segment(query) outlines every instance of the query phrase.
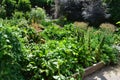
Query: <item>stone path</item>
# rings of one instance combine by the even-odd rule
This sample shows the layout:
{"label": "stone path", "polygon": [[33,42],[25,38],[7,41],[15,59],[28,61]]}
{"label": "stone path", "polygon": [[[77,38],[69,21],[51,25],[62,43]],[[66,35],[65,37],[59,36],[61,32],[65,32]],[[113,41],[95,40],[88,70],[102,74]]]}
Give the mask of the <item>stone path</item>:
{"label": "stone path", "polygon": [[84,78],[83,80],[120,80],[120,63],[117,65],[113,66],[109,66],[105,67],[102,69]]}

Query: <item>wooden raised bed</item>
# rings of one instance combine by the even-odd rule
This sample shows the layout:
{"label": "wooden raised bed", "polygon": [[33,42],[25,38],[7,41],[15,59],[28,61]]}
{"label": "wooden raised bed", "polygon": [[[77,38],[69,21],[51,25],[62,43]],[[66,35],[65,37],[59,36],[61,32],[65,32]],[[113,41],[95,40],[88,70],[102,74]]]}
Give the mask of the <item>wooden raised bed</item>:
{"label": "wooden raised bed", "polygon": [[[94,65],[87,68],[85,68],[85,72],[82,76],[82,78],[83,78],[91,74],[104,67],[105,65],[105,63],[104,62],[100,62],[96,64],[94,64]],[[72,77],[77,78],[78,75],[82,75],[78,73],[76,73],[72,75]]]}
{"label": "wooden raised bed", "polygon": [[89,67],[85,69],[85,74],[84,72],[83,78],[91,74],[104,67],[105,65],[105,63],[103,62],[98,62],[100,63],[94,64],[94,65]]}

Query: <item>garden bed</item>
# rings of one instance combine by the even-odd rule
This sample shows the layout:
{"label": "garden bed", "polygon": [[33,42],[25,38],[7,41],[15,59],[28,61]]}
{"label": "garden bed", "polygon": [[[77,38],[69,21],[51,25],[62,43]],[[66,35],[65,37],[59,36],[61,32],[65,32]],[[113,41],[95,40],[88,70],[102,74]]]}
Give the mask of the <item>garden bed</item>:
{"label": "garden bed", "polygon": [[[80,80],[86,76],[90,74],[103,67],[105,63],[99,62],[102,61],[109,64],[112,63],[117,63],[118,59],[118,52],[112,45],[115,43],[114,38],[115,38],[113,33],[101,29],[95,29],[91,27],[86,26],[87,24],[82,22],[82,23],[66,24],[62,29],[59,25],[58,25],[54,23],[49,23],[49,25],[46,21],[43,26],[44,30],[40,32],[36,30],[36,24],[32,25],[33,24],[26,24],[29,22],[26,20],[1,20],[2,24],[0,36],[0,45],[4,45],[6,46],[2,46],[1,51],[0,60],[1,61],[2,68],[1,67],[2,72],[6,72],[7,71],[10,73],[6,75],[8,75],[9,79],[12,75],[12,80],[15,80],[16,78],[28,80],[36,80],[40,79],[47,80],[70,80],[74,78],[76,78],[76,80]],[[3,77],[6,76],[5,73],[3,73]],[[7,66],[9,62],[9,66],[5,67]],[[5,65],[3,64],[7,62]],[[16,75],[12,74],[17,74],[17,77]],[[3,80],[7,80],[6,78]],[[14,61],[14,64],[10,64],[13,63]],[[12,23],[15,22],[17,23]],[[10,24],[5,24],[8,23]],[[10,54],[5,54],[8,53]],[[32,77],[27,77],[30,76]]]}

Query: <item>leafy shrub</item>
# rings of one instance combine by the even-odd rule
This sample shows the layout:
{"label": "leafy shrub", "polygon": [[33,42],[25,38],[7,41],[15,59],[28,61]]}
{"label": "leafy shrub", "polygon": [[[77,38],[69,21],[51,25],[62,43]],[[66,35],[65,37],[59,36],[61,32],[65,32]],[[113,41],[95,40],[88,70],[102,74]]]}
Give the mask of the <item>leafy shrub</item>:
{"label": "leafy shrub", "polygon": [[22,61],[22,60],[25,55],[24,54],[24,46],[23,48],[24,44],[23,46],[22,41],[19,37],[21,35],[18,35],[17,31],[13,31],[17,29],[10,27],[12,26],[6,25],[5,25],[1,23],[0,32],[0,66],[1,64],[0,69],[1,67],[0,74],[0,79],[4,79],[3,80],[7,79],[10,80],[8,79],[20,80],[24,80],[24,79],[21,73],[21,64],[24,64],[20,62]]}
{"label": "leafy shrub", "polygon": [[31,2],[32,7],[37,7],[35,6],[41,7],[45,9],[47,13],[48,14],[52,15],[52,5],[54,4],[54,0],[33,0],[35,1],[31,0],[30,0]]}
{"label": "leafy shrub", "polygon": [[91,24],[96,26],[103,22],[110,17],[110,14],[107,14],[107,10],[106,6],[102,4],[102,0],[94,0],[96,1],[92,0],[86,0],[88,1],[84,0],[57,0],[59,1],[58,5],[56,2],[57,13],[61,15],[57,15],[59,16],[63,15],[67,17],[68,20],[77,21],[75,20],[80,21],[84,20],[87,21]]}
{"label": "leafy shrub", "polygon": [[16,5],[16,0],[3,0],[2,3],[2,4],[5,8],[6,12],[6,16],[10,17],[10,15],[11,17],[13,12],[14,12]]}
{"label": "leafy shrub", "polygon": [[19,11],[21,11],[26,12],[31,10],[31,5],[29,0],[19,0],[18,3],[17,7]]}
{"label": "leafy shrub", "polygon": [[115,42],[115,45],[118,45],[119,47],[120,43],[120,27],[114,36],[115,40],[114,44]]}
{"label": "leafy shrub", "polygon": [[42,34],[46,39],[50,39],[55,40],[53,39],[57,40],[60,40],[65,37],[66,37],[66,33],[64,29],[60,28],[60,26],[56,25],[53,24],[53,25],[47,27],[42,33]]}
{"label": "leafy shrub", "polygon": [[119,20],[116,24],[118,25],[118,27],[115,32],[114,36],[115,40],[115,45],[120,45],[120,30],[119,25],[120,27],[120,22]]}
{"label": "leafy shrub", "polygon": [[27,36],[29,42],[32,43],[36,42],[34,43],[40,43],[42,38],[41,38],[40,34],[34,29],[30,28],[26,31],[28,31],[27,34],[28,38]]}
{"label": "leafy shrub", "polygon": [[[67,17],[68,20],[81,20],[82,15],[81,17],[82,10],[82,6],[83,7],[81,3],[81,1],[67,0],[68,1],[61,0],[57,0],[59,1],[59,4],[60,5],[55,6],[59,8],[59,7],[57,6],[61,6],[60,7],[60,9],[57,10],[59,10],[58,13],[59,14],[61,14]],[[78,7],[78,5],[79,5],[79,6]],[[58,16],[59,16],[60,15],[58,15]]]}
{"label": "leafy shrub", "polygon": [[35,1],[31,0],[30,0],[33,7],[37,6],[42,7],[46,7],[44,6],[51,5],[53,2],[53,0],[33,0]]}
{"label": "leafy shrub", "polygon": [[0,18],[5,18],[6,16],[6,11],[4,6],[0,6]]}
{"label": "leafy shrub", "polygon": [[[2,12],[4,12],[5,14],[4,14],[5,15],[4,17],[11,17],[13,13],[14,14],[15,11],[21,11],[21,12],[26,12],[31,10],[31,5],[29,0],[3,0],[1,1],[2,3],[1,3],[1,8],[5,9]],[[2,9],[1,9],[2,10]],[[6,12],[6,13],[5,12]],[[5,14],[6,14],[6,15]]]}
{"label": "leafy shrub", "polygon": [[[68,46],[67,45],[70,43],[66,41],[68,40],[66,40],[62,42],[54,41],[50,41],[48,42],[40,48],[41,51],[40,52],[36,50],[41,46],[37,46],[33,48],[35,48],[33,52],[31,53],[35,53],[30,55],[35,56],[30,58],[30,62],[28,66],[28,68],[31,72],[32,70],[34,75],[31,77],[34,79],[48,79],[49,77],[49,80],[54,80],[56,75],[57,78],[57,76],[61,78],[59,79],[63,79],[59,76],[63,76],[64,80],[65,79],[73,73],[77,71],[80,71],[81,73],[82,69],[81,66],[77,65],[72,65],[77,63],[77,61],[74,57],[70,57],[73,56],[72,50],[68,48],[67,48]],[[66,48],[63,47],[65,46],[64,43],[65,45],[66,43]],[[39,68],[34,68],[37,67]],[[38,61],[37,59],[38,57]]]}
{"label": "leafy shrub", "polygon": [[44,10],[44,9],[37,7],[35,8],[33,8],[30,13],[30,20],[35,23],[35,22],[39,23],[40,21],[45,19],[46,18],[46,14]]}
{"label": "leafy shrub", "polygon": [[13,18],[19,19],[24,17],[24,13],[22,12],[17,12],[17,11],[13,14]]}
{"label": "leafy shrub", "polygon": [[84,8],[82,14],[82,15],[84,19],[85,20],[89,22],[91,22],[89,23],[97,27],[102,23],[106,21],[110,16],[110,13],[109,15],[107,9],[108,11],[108,9],[105,3],[104,2],[104,6],[102,0],[94,0],[96,1],[90,0],[92,1],[89,0],[88,2],[84,4]]}
{"label": "leafy shrub", "polygon": [[25,12],[25,13],[21,11],[16,11],[12,14],[12,18],[10,19],[15,19],[15,21],[22,20],[20,19],[26,20],[24,19],[29,20],[30,18],[30,13],[29,12]]}
{"label": "leafy shrub", "polygon": [[120,25],[120,21],[119,20],[116,24]]}
{"label": "leafy shrub", "polygon": [[61,17],[58,18],[60,19],[54,19],[53,22],[61,26],[62,28],[65,24],[69,24],[70,23],[65,16],[61,16]]}
{"label": "leafy shrub", "polygon": [[120,4],[120,0],[105,0],[107,4],[108,4],[110,9],[109,8],[109,12],[111,15],[111,19],[112,21],[110,22],[115,23],[120,20],[120,14],[119,16],[120,12],[119,14],[120,10],[119,6],[120,8],[119,2]]}

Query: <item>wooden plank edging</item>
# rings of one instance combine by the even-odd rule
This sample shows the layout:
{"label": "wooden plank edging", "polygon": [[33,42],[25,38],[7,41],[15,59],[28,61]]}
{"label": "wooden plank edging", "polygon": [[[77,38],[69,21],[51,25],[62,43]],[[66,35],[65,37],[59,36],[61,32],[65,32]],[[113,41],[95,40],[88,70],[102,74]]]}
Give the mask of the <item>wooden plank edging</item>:
{"label": "wooden plank edging", "polygon": [[77,78],[79,75],[83,77],[81,78],[83,78],[99,70],[105,66],[105,63],[104,62],[100,62],[95,64],[94,65],[84,69],[84,74],[82,74],[76,73],[72,75],[72,77]]}
{"label": "wooden plank edging", "polygon": [[85,74],[84,72],[83,78],[91,74],[104,67],[105,65],[105,63],[103,62],[98,62],[100,63],[94,64],[94,65],[89,67],[85,69]]}

